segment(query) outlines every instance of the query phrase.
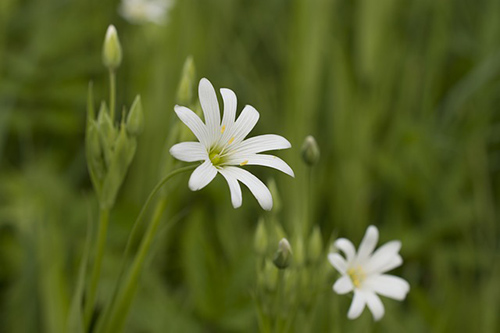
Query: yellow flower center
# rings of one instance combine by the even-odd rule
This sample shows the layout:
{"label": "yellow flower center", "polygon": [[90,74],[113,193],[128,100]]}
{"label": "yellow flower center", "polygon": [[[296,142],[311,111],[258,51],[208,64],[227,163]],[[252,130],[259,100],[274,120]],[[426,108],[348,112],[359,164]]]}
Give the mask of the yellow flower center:
{"label": "yellow flower center", "polygon": [[221,161],[221,155],[220,157],[219,153],[213,152],[214,153],[210,153],[209,157],[211,161],[214,166],[218,165]]}
{"label": "yellow flower center", "polygon": [[358,267],[348,269],[347,272],[353,284],[356,288],[359,288],[366,277],[366,275],[361,266],[356,266]]}
{"label": "yellow flower center", "polygon": [[[227,154],[226,149],[234,142],[235,138],[231,137],[227,143],[223,146],[221,148],[219,144],[217,144],[211,148],[209,154],[209,158],[214,166],[216,166],[220,165],[224,162],[224,158]],[[224,125],[221,130],[221,133],[226,130]],[[248,162],[247,160],[245,164]]]}

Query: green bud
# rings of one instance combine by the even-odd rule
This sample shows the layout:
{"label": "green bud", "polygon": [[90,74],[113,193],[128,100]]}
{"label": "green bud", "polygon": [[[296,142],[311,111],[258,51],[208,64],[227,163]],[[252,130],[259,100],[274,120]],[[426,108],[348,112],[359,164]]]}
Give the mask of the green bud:
{"label": "green bud", "polygon": [[89,155],[88,158],[93,159],[101,159],[102,157],[102,150],[99,137],[99,133],[95,121],[91,121],[91,122],[88,128],[86,136],[88,148]]}
{"label": "green bud", "polygon": [[102,102],[101,105],[97,121],[99,136],[102,149],[106,164],[109,167],[112,157],[113,152],[113,148],[116,137],[116,130],[110,117],[106,106],[105,102]]}
{"label": "green bud", "polygon": [[121,64],[122,58],[122,51],[119,39],[117,33],[116,28],[112,25],[110,25],[107,30],[104,42],[102,56],[103,64],[111,70],[115,70]]}
{"label": "green bud", "polygon": [[113,207],[118,191],[122,184],[129,166],[135,153],[136,146],[136,142],[135,138],[129,138],[126,133],[125,125],[122,122],[120,129],[115,145],[110,165],[103,184],[102,191],[101,201],[100,203],[102,208],[109,208]]}
{"label": "green bud", "polygon": [[282,205],[281,203],[281,199],[276,182],[274,178],[272,178],[268,181],[267,185],[271,193],[273,200],[273,210],[276,214],[277,213],[281,210]]}
{"label": "green bud", "polygon": [[316,262],[321,258],[323,247],[321,232],[319,226],[315,225],[313,229],[311,234],[309,238],[308,249],[308,258],[310,262]]}
{"label": "green bud", "polygon": [[136,136],[142,133],[144,125],[144,118],[142,106],[141,99],[140,95],[137,95],[132,105],[127,118],[126,127],[127,132],[132,136]]}
{"label": "green bud", "polygon": [[311,166],[316,165],[319,159],[320,155],[319,147],[318,146],[316,141],[313,136],[307,136],[304,141],[302,148],[302,152],[301,150],[303,160],[307,165]]}
{"label": "green bud", "polygon": [[254,241],[254,248],[256,252],[262,256],[266,254],[267,250],[268,243],[268,239],[266,231],[265,222],[263,218],[260,218],[257,227],[255,234]]}
{"label": "green bud", "polygon": [[284,238],[280,240],[278,248],[274,256],[273,262],[277,268],[281,269],[285,269],[290,265],[292,254],[292,250],[290,245],[287,239],[285,238]]}
{"label": "green bud", "polygon": [[184,63],[182,71],[181,78],[178,88],[177,95],[177,102],[181,105],[190,105],[192,101],[193,95],[193,90],[195,83],[195,67],[194,62],[192,56],[188,56]]}
{"label": "green bud", "polygon": [[105,175],[105,169],[104,162],[102,156],[102,148],[100,142],[99,133],[97,125],[95,120],[90,120],[86,133],[86,147],[87,163],[91,177],[93,183],[96,191],[99,191],[101,182]]}

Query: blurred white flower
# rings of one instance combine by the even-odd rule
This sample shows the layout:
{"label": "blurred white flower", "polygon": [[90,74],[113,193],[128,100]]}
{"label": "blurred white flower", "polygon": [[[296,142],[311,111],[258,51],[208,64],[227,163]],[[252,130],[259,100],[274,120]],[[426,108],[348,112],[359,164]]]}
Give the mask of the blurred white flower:
{"label": "blurred white flower", "polygon": [[271,193],[264,183],[252,174],[240,167],[246,165],[261,165],[274,168],[294,177],[293,171],[283,160],[273,155],[259,154],[265,151],[290,148],[291,143],[282,136],[270,134],[253,137],[245,140],[245,138],[253,128],[259,119],[259,114],[256,109],[249,105],[246,105],[236,121],[237,98],[232,90],[224,88],[220,90],[224,104],[224,110],[222,121],[215,89],[207,79],[203,77],[199,84],[199,95],[200,103],[204,113],[205,123],[191,110],[185,107],[176,105],[175,112],[184,124],[188,126],[200,142],[182,142],[171,147],[170,152],[177,159],[187,162],[204,161],[200,166],[195,169],[189,180],[189,188],[194,191],[201,189],[210,183],[219,172],[225,178],[230,188],[232,205],[235,209],[242,205],[242,195],[239,182],[245,184],[256,198],[263,209],[270,210],[273,204]]}
{"label": "blurred white flower", "polygon": [[345,294],[354,290],[354,296],[348,314],[348,319],[354,319],[360,316],[366,304],[372,313],[375,320],[381,319],[384,314],[384,307],[377,294],[398,300],[404,300],[410,288],[409,283],[404,279],[384,273],[401,265],[403,261],[398,253],[401,247],[401,241],[391,241],[385,244],[372,254],[378,241],[378,229],[373,226],[369,226],[356,254],[353,243],[343,237],[335,241],[334,246],[344,252],[345,258],[337,253],[331,253],[327,256],[331,264],[341,273],[342,277],[337,280],[333,286],[333,290],[339,294]]}
{"label": "blurred white flower", "polygon": [[166,22],[168,12],[174,4],[174,0],[122,0],[118,10],[121,16],[133,24],[140,24],[149,23],[162,24]]}

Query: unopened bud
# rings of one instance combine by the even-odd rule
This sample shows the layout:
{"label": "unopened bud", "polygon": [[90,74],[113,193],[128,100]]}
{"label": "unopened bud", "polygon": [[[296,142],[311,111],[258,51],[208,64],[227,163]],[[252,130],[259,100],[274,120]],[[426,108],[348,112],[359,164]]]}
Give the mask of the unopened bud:
{"label": "unopened bud", "polygon": [[322,253],[323,247],[321,232],[319,226],[315,225],[313,229],[309,239],[308,248],[308,258],[310,262],[315,262],[320,258]]}
{"label": "unopened bud", "polygon": [[92,173],[92,177],[96,178],[91,180],[96,183],[93,185],[98,189],[98,185],[100,181],[104,178],[105,172],[104,162],[102,158],[102,147],[101,147],[98,129],[96,122],[91,119],[86,132],[86,143],[87,163],[91,173]]}
{"label": "unopened bud", "polygon": [[193,95],[193,90],[195,82],[195,67],[194,62],[192,56],[188,56],[184,63],[182,71],[181,78],[178,89],[177,94],[177,102],[181,105],[190,105],[192,101]]}
{"label": "unopened bud", "polygon": [[99,135],[96,123],[92,120],[88,127],[86,135],[86,143],[88,146],[89,158],[95,159],[103,157],[102,156],[102,151],[100,142]]}
{"label": "unopened bud", "polygon": [[125,125],[122,123],[118,134],[107,174],[102,187],[101,203],[101,208],[109,208],[113,207],[118,191],[122,184],[129,166],[135,153],[136,147],[136,142],[135,138],[129,138],[126,133]]}
{"label": "unopened bud", "polygon": [[257,253],[261,255],[265,255],[267,251],[268,241],[267,233],[266,231],[265,222],[263,218],[260,218],[257,227],[255,234],[254,241],[254,248],[256,252]]}
{"label": "unopened bud", "polygon": [[112,121],[110,117],[105,103],[102,102],[98,116],[97,122],[99,135],[101,146],[103,150],[104,155],[106,164],[109,168],[111,161],[113,151],[113,147],[117,134]]}
{"label": "unopened bud", "polygon": [[291,261],[292,251],[291,247],[287,239],[285,238],[284,238],[280,240],[279,245],[274,257],[273,262],[277,268],[281,269],[285,269],[289,266]]}
{"label": "unopened bud", "polygon": [[132,136],[136,136],[142,133],[144,125],[144,118],[142,106],[141,99],[140,95],[137,95],[132,105],[127,118],[126,127],[127,132]]}
{"label": "unopened bud", "polygon": [[122,51],[120,43],[116,29],[113,25],[110,25],[107,30],[104,42],[102,56],[103,64],[111,70],[115,70],[121,64],[122,58]]}
{"label": "unopened bud", "polygon": [[316,141],[313,136],[307,136],[304,141],[302,148],[302,152],[301,150],[303,160],[307,165],[311,166],[316,165],[319,159],[320,155],[319,147],[318,146]]}

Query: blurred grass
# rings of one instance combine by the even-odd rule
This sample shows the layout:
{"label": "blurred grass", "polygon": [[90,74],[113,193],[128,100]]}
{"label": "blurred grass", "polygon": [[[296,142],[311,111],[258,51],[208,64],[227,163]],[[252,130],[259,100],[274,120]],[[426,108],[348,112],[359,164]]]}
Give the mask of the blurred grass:
{"label": "blurred grass", "polygon": [[[300,146],[307,133],[316,136],[323,156],[313,173],[313,218],[308,225],[320,224],[325,242],[334,233],[358,241],[369,223],[380,227],[381,240],[402,239],[405,264],[398,271],[413,287],[404,304],[386,300],[386,317],[373,325],[368,311],[353,323],[345,318],[350,299],[332,294],[329,284],[319,299],[315,331],[346,331],[409,332],[499,331],[500,327],[500,260],[498,216],[500,155],[499,150],[500,43],[499,2],[494,0],[423,1],[317,0],[273,1],[179,0],[165,26],[132,26],[117,15],[117,2],[52,0],[48,1],[3,0],[0,9],[0,332],[57,332],[68,307],[84,245],[89,199],[93,196],[85,167],[83,139],[86,88],[89,80],[94,81],[97,100],[107,95],[106,73],[100,62],[102,40],[108,23],[116,24],[124,47],[124,63],[118,74],[118,105],[130,104],[136,92],[142,94],[147,124],[116,210],[112,214],[103,285],[113,284],[128,231],[144,199],[157,180],[160,162],[169,149],[163,145],[173,122],[177,121],[172,111],[182,65],[188,54],[193,56],[199,77],[208,77],[217,88],[228,87],[237,92],[239,108],[252,103],[262,116],[252,135],[277,132],[291,140],[293,149],[279,153],[296,171],[295,181],[260,167],[251,169],[263,179],[275,176],[283,203],[281,218],[288,233],[293,234],[294,226],[303,222],[307,170],[300,161]],[[187,177],[182,178],[166,215],[184,214],[179,223],[159,237],[129,319],[128,332],[244,332],[258,330],[252,294],[255,283],[252,237],[260,211],[250,192],[243,188],[244,204],[238,211],[231,208],[228,187],[220,178],[199,193],[186,190]]]}

